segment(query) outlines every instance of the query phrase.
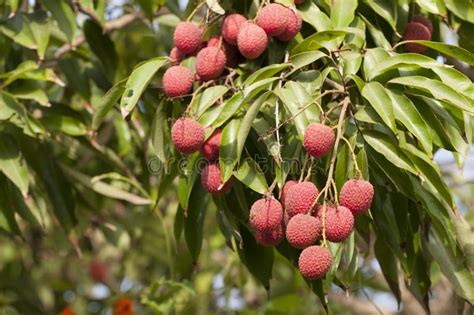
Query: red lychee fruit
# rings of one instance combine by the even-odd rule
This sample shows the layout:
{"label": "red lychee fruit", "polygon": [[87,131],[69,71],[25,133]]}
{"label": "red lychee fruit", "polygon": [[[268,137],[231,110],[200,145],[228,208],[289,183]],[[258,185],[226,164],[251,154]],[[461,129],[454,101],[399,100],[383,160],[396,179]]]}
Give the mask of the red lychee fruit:
{"label": "red lychee fruit", "polygon": [[302,19],[298,12],[289,8],[285,8],[288,18],[287,25],[284,31],[279,35],[275,37],[281,41],[289,41],[295,37],[300,31],[302,26]]}
{"label": "red lychee fruit", "polygon": [[274,230],[282,224],[283,215],[283,211],[282,206],[279,201],[272,197],[268,198],[262,198],[253,203],[250,210],[249,219],[251,226],[257,230],[262,231],[269,231]]}
{"label": "red lychee fruit", "polygon": [[257,17],[256,20],[257,25],[261,27],[267,34],[269,36],[277,36],[283,33],[286,28],[288,19],[287,8],[279,4],[275,3],[271,3],[262,8]]}
{"label": "red lychee fruit", "polygon": [[286,237],[288,241],[293,247],[302,249],[307,247],[313,245],[320,236],[322,228],[321,221],[316,217],[310,215],[304,214],[297,214],[290,219],[287,225],[286,230]]}
{"label": "red lychee fruit", "polygon": [[177,65],[171,67],[165,71],[162,82],[163,84],[164,92],[167,96],[172,98],[177,97],[181,97],[189,94],[192,89],[194,81],[194,77],[192,72],[187,68],[182,66]]}
{"label": "red lychee fruit", "polygon": [[313,205],[319,192],[316,186],[310,182],[306,181],[304,182],[298,183],[289,188],[287,193],[285,197],[285,209],[288,213],[290,217],[300,213],[310,213],[313,209]]}
{"label": "red lychee fruit", "polygon": [[205,133],[203,127],[196,121],[190,118],[179,118],[174,124],[171,131],[172,139],[176,149],[180,152],[184,154],[190,154],[195,152],[199,150],[203,144],[205,137]]}
{"label": "red lychee fruit", "polygon": [[233,46],[222,40],[221,41],[222,36],[215,36],[210,39],[207,44],[207,47],[218,47],[218,49],[220,44],[220,48],[224,53],[226,57],[226,65],[231,68],[235,68],[238,64],[239,55],[237,48]]}
{"label": "red lychee fruit", "polygon": [[427,18],[425,16],[419,15],[413,17],[412,22],[420,23],[427,27],[429,30],[432,35],[433,29],[433,25],[431,21]]}
{"label": "red lychee fruit", "polygon": [[223,51],[216,47],[206,47],[199,52],[196,58],[196,72],[199,76],[201,80],[205,81],[212,80],[217,78],[221,75],[225,68],[226,64],[226,57]]}
{"label": "red lychee fruit", "polygon": [[221,195],[227,193],[232,188],[233,180],[231,179],[224,184],[222,181],[221,170],[219,164],[215,163],[206,165],[202,170],[201,179],[202,185],[206,191],[212,194],[217,195]]}
{"label": "red lychee fruit", "polygon": [[284,238],[284,234],[282,226],[281,225],[276,228],[276,229],[269,231],[262,231],[256,230],[255,233],[255,238],[258,244],[259,244],[266,247],[270,247],[278,245],[283,239]]}
{"label": "red lychee fruit", "polygon": [[288,194],[288,190],[293,186],[299,182],[294,180],[290,180],[286,182],[282,188],[281,193],[281,197],[280,197],[282,205],[286,205],[285,204],[286,195]]}
{"label": "red lychee fruit", "polygon": [[94,260],[90,262],[89,267],[89,274],[92,279],[96,282],[104,282],[107,276],[107,267],[102,262],[95,260]]}
{"label": "red lychee fruit", "polygon": [[191,53],[187,54],[190,56],[192,56],[196,57],[200,51],[206,47],[207,47],[207,42],[201,42],[201,43],[196,50]]}
{"label": "red lychee fruit", "polygon": [[[403,36],[403,41],[410,40],[427,40],[427,41],[431,40],[431,33],[428,28],[424,25],[420,23],[415,22],[411,22],[407,24],[405,32]],[[421,53],[425,52],[428,48],[420,44],[412,43],[406,43],[405,46],[405,50],[409,52],[416,53]]]}
{"label": "red lychee fruit", "polygon": [[335,135],[332,129],[325,125],[318,123],[310,123],[306,129],[304,135],[303,144],[308,153],[312,156],[317,158],[321,157],[325,155],[332,150],[335,140]]}
{"label": "red lychee fruit", "polygon": [[220,143],[221,145],[222,130],[220,129],[216,129],[212,135],[207,139],[203,145],[200,150],[202,156],[204,157],[208,160],[212,162],[218,159],[219,155]]}
{"label": "red lychee fruit", "polygon": [[239,14],[231,14],[224,19],[222,26],[222,35],[226,42],[232,45],[237,45],[237,39],[240,29],[242,26],[247,20],[245,17]]}
{"label": "red lychee fruit", "polygon": [[176,47],[186,54],[190,54],[197,50],[201,44],[202,30],[196,25],[192,23],[188,22],[180,22],[177,26],[174,33],[174,43]]}
{"label": "red lychee fruit", "polygon": [[250,59],[255,59],[259,57],[266,49],[268,45],[268,37],[264,30],[256,24],[248,22],[242,26],[238,35],[238,47],[240,52],[245,58]]}
{"label": "red lychee fruit", "polygon": [[[347,238],[353,230],[354,224],[354,217],[351,211],[347,208],[343,206],[336,207],[326,206],[325,220],[325,231],[326,239],[332,242],[341,242]],[[318,216],[323,223],[323,207],[319,207]]]}
{"label": "red lychee fruit", "polygon": [[307,279],[311,280],[315,280],[323,278],[329,270],[332,264],[332,255],[328,249],[320,246],[313,245],[304,249],[301,253],[299,257],[299,270],[303,276]]}
{"label": "red lychee fruit", "polygon": [[373,199],[374,193],[374,189],[371,183],[365,180],[361,179],[352,179],[346,182],[345,182],[340,192],[339,198],[341,206],[347,207],[351,211],[354,216],[361,214],[367,211],[370,207]]}
{"label": "red lychee fruit", "polygon": [[173,47],[171,51],[170,52],[169,56],[171,63],[175,64],[181,62],[185,57],[187,55],[176,47]]}

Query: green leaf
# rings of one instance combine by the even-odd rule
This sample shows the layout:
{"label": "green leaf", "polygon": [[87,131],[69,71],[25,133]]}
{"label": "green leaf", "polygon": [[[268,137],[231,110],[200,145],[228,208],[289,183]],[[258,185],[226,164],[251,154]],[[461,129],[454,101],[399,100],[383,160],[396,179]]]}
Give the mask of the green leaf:
{"label": "green leaf", "polygon": [[0,27],[1,32],[6,36],[10,38],[15,42],[21,45],[30,49],[36,49],[37,45],[33,34],[28,21],[25,14],[21,13],[16,14],[5,21]]}
{"label": "green leaf", "polygon": [[20,85],[15,85],[14,87],[10,88],[10,92],[15,98],[20,99],[26,99],[35,101],[43,106],[51,106],[50,105],[46,92],[42,89],[40,85],[33,81],[25,81]]}
{"label": "green leaf", "polygon": [[206,0],[206,3],[209,9],[214,12],[220,15],[224,15],[225,14],[225,10],[219,5],[218,0]]}
{"label": "green leaf", "polygon": [[474,67],[474,54],[465,49],[458,46],[451,45],[439,42],[435,42],[422,40],[410,40],[408,41],[404,41],[399,43],[398,45],[402,45],[408,43],[416,43],[433,49],[439,52],[464,62]]}
{"label": "green leaf", "polygon": [[430,133],[428,127],[417,109],[410,99],[400,92],[391,90],[386,90],[387,93],[391,100],[396,120],[400,121],[421,143],[425,151],[431,156],[432,148],[432,142]]}
{"label": "green leaf", "polygon": [[58,24],[59,30],[63,32],[66,36],[69,42],[72,43],[76,35],[77,31],[76,17],[72,9],[69,5],[66,0],[42,0],[42,1],[46,7],[51,13]]}
{"label": "green leaf", "polygon": [[239,131],[242,119],[234,119],[229,122],[225,127],[222,132],[221,142],[219,154],[219,160],[221,171],[222,178],[222,182],[227,182],[231,177],[233,173],[235,165],[238,163],[238,141]]}
{"label": "green leaf", "polygon": [[234,176],[246,186],[260,194],[263,194],[268,191],[268,184],[264,175],[258,164],[251,158],[245,158],[243,162],[240,165],[239,169],[234,172]]}
{"label": "green leaf", "polygon": [[411,162],[402,151],[398,149],[396,145],[389,137],[382,133],[374,131],[368,131],[363,133],[364,140],[376,151],[383,155],[393,164],[398,167],[406,170],[416,175],[416,171],[413,166]]}
{"label": "green leaf", "polygon": [[425,10],[436,15],[445,16],[447,16],[447,11],[444,2],[441,0],[417,0],[418,5]]}
{"label": "green leaf", "polygon": [[309,51],[314,51],[319,49],[323,47],[335,39],[342,37],[350,33],[351,32],[340,30],[328,30],[324,31],[318,32],[306,38],[300,43],[294,47],[291,51],[291,56],[304,52]]}
{"label": "green leaf", "polygon": [[334,28],[331,20],[326,14],[322,12],[316,4],[311,1],[305,1],[304,4],[298,6],[298,10],[302,17],[304,21],[313,26],[318,32],[329,30]]}
{"label": "green leaf", "polygon": [[46,108],[43,111],[44,115],[41,121],[47,128],[52,130],[59,131],[72,136],[81,136],[85,135],[88,131],[86,125],[83,121],[82,116],[68,106],[56,103],[54,106]]}
{"label": "green leaf", "polygon": [[125,90],[125,83],[127,79],[124,79],[115,84],[96,104],[93,103],[94,110],[92,124],[92,129],[97,130],[100,126],[108,113],[118,101]]}
{"label": "green leaf", "polygon": [[349,26],[354,18],[355,11],[358,4],[358,0],[336,0],[331,2],[331,19],[335,28],[339,28]]}
{"label": "green leaf", "polygon": [[417,89],[431,94],[437,99],[448,102],[459,108],[472,114],[474,114],[474,100],[466,97],[447,85],[439,81],[419,76],[411,76],[407,77],[394,78],[388,83],[405,85],[405,86]]}
{"label": "green leaf", "polygon": [[19,188],[23,195],[28,194],[29,179],[29,175],[28,168],[23,156],[19,150],[18,146],[14,139],[9,134],[2,133],[0,136],[0,171],[2,172]]}
{"label": "green leaf", "polygon": [[377,27],[372,24],[366,17],[361,14],[360,15],[360,16],[366,24],[370,34],[373,39],[376,46],[380,47],[387,50],[391,50],[392,48],[391,44],[390,43],[385,36],[385,34]]}
{"label": "green leaf", "polygon": [[452,12],[458,17],[471,23],[474,23],[474,3],[468,0],[444,0],[444,3],[448,9]]}
{"label": "green leaf", "polygon": [[117,59],[117,55],[114,44],[109,35],[103,31],[102,27],[96,22],[88,18],[84,23],[83,29],[86,40],[93,53],[97,56],[103,66],[105,71],[108,75],[109,79],[113,80],[117,69],[118,60]]}
{"label": "green leaf", "polygon": [[243,104],[244,100],[243,94],[242,92],[238,92],[222,104],[215,106],[204,113],[198,120],[203,126],[207,127],[211,125],[213,128],[217,128],[220,126],[233,116],[240,108]]}
{"label": "green leaf", "polygon": [[388,0],[364,0],[373,10],[377,14],[387,21],[394,31],[396,32],[397,16],[397,2],[392,1]]}
{"label": "green leaf", "polygon": [[293,73],[298,70],[308,65],[313,63],[318,60],[324,57],[327,57],[327,55],[321,51],[317,50],[318,51],[307,51],[295,54],[291,56],[290,55],[290,60],[289,60],[292,65],[292,68],[291,73]]}
{"label": "green leaf", "polygon": [[120,105],[123,118],[126,117],[135,107],[139,99],[153,77],[158,70],[169,61],[167,57],[157,57],[144,62],[136,66],[128,79],[126,83],[125,88]]}
{"label": "green leaf", "polygon": [[166,138],[166,133],[165,135],[167,124],[166,114],[165,107],[170,104],[163,99],[157,107],[153,122],[151,129],[151,140],[152,144],[155,154],[159,160],[160,164],[160,170],[167,171],[167,154],[165,147],[167,139]]}
{"label": "green leaf", "polygon": [[366,84],[362,91],[362,96],[368,100],[377,113],[382,119],[387,126],[396,134],[398,131],[395,122],[395,118],[391,100],[384,87],[380,83],[376,82],[373,82]]}
{"label": "green leaf", "polygon": [[185,240],[194,262],[196,262],[200,253],[202,245],[204,222],[209,202],[209,196],[206,192],[199,181],[194,186],[191,193],[189,201],[189,206],[185,212],[184,229]]}
{"label": "green leaf", "polygon": [[398,305],[400,305],[401,299],[401,294],[399,285],[398,268],[396,256],[390,251],[386,247],[386,240],[383,240],[378,237],[374,245],[374,251],[377,259],[379,263],[384,277],[397,300]]}
{"label": "green leaf", "polygon": [[240,228],[240,234],[242,238],[241,247],[238,247],[238,252],[241,260],[253,276],[267,289],[269,289],[269,282],[271,278],[274,259],[274,253],[272,248],[268,248],[257,244],[254,237],[246,227],[242,226]]}
{"label": "green leaf", "polygon": [[243,86],[247,87],[256,82],[272,77],[276,74],[293,65],[290,63],[285,63],[283,64],[275,64],[269,65],[258,70],[253,73],[244,81]]}
{"label": "green leaf", "polygon": [[29,21],[29,26],[31,30],[34,40],[36,44],[36,47],[40,61],[44,59],[45,54],[49,41],[51,30],[51,24],[46,12],[38,11],[29,15],[25,18]]}
{"label": "green leaf", "polygon": [[213,86],[205,89],[203,92],[198,94],[194,99],[190,106],[197,117],[201,117],[211,106],[215,105],[216,101],[220,99],[229,90],[226,86],[222,85],[216,85],[218,86]]}

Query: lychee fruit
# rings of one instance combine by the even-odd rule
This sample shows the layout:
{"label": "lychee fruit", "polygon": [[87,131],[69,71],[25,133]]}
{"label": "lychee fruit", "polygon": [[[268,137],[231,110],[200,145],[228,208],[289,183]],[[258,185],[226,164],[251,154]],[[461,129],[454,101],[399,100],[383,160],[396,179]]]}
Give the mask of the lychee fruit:
{"label": "lychee fruit", "polygon": [[[351,211],[347,208],[343,206],[335,207],[330,206],[326,206],[326,212],[324,216],[325,227],[325,231],[326,239],[332,242],[341,242],[347,238],[351,233],[353,229],[354,225],[354,217]],[[318,215],[322,223],[323,219],[323,207],[320,207]]]}
{"label": "lychee fruit", "polygon": [[231,45],[224,41],[223,41],[221,36],[215,36],[210,39],[207,44],[207,47],[217,47],[221,49],[224,53],[226,57],[226,65],[231,68],[235,68],[238,65],[239,55],[237,48]]}
{"label": "lychee fruit", "polygon": [[315,280],[323,278],[329,270],[332,264],[332,255],[328,249],[320,246],[313,245],[304,249],[300,254],[298,263],[301,274],[307,279],[311,280]]}
{"label": "lychee fruit", "polygon": [[171,51],[170,52],[169,56],[171,63],[175,64],[181,62],[185,57],[187,55],[176,47],[173,47]]}
{"label": "lychee fruit", "polygon": [[249,217],[250,225],[257,230],[262,231],[270,231],[275,229],[282,224],[283,216],[283,211],[282,206],[279,201],[272,197],[266,198],[264,197],[254,202],[251,207]]}
{"label": "lychee fruit", "polygon": [[299,182],[294,180],[290,180],[286,182],[285,183],[283,187],[282,186],[281,194],[280,198],[282,205],[286,205],[285,204],[286,195],[288,194],[288,190],[293,186]]}
{"label": "lychee fruit", "polygon": [[176,47],[186,54],[190,54],[197,50],[201,44],[202,30],[196,25],[192,23],[188,22],[180,22],[177,26],[174,33],[174,43]]}
{"label": "lychee fruit", "polygon": [[184,154],[190,154],[195,152],[199,150],[203,144],[205,137],[205,133],[203,127],[196,121],[190,118],[179,118],[174,124],[171,131],[172,139],[176,149],[180,152]]}
{"label": "lychee fruit", "polygon": [[231,14],[224,19],[222,26],[222,35],[226,42],[232,45],[237,45],[237,39],[240,29],[242,26],[247,20],[245,17],[239,14]]}
{"label": "lychee fruit", "polygon": [[275,37],[281,41],[289,41],[295,37],[300,31],[302,26],[302,19],[298,12],[289,8],[284,8],[287,12],[288,19],[286,28],[285,29],[281,34]]}
{"label": "lychee fruit", "polygon": [[431,21],[427,18],[426,17],[421,15],[418,15],[413,17],[412,22],[420,23],[427,27],[429,30],[432,35],[433,29],[433,25]]}
{"label": "lychee fruit", "polygon": [[[407,24],[405,32],[403,36],[403,41],[412,40],[427,40],[427,41],[431,40],[431,33],[428,28],[424,25],[420,23],[416,22],[411,22]],[[405,50],[409,52],[416,53],[421,53],[425,52],[428,48],[420,44],[414,43],[406,43],[405,46]]]}
{"label": "lychee fruit", "polygon": [[199,52],[196,58],[196,72],[199,76],[201,80],[205,81],[212,80],[217,78],[221,75],[225,68],[226,64],[226,57],[223,51],[216,47],[206,47]]}
{"label": "lychee fruit", "polygon": [[308,153],[312,156],[317,158],[322,157],[332,150],[335,140],[335,135],[332,129],[325,125],[318,123],[310,123],[306,129],[304,135],[303,144]]}
{"label": "lychee fruit", "polygon": [[307,247],[313,245],[320,236],[322,228],[321,222],[319,218],[310,215],[304,214],[297,214],[290,219],[287,225],[286,230],[286,238],[293,247],[302,249]]}
{"label": "lychee fruit", "polygon": [[221,145],[222,130],[220,129],[216,129],[212,135],[206,140],[200,150],[202,156],[206,158],[208,160],[212,162],[218,159],[219,155],[220,143]]}
{"label": "lychee fruit", "polygon": [[275,3],[271,3],[262,8],[262,9],[257,16],[256,21],[257,25],[261,27],[267,34],[269,36],[277,36],[283,33],[287,25],[288,17],[287,8],[279,4]]}
{"label": "lychee fruit", "polygon": [[341,189],[339,197],[340,203],[343,206],[348,208],[352,213],[355,216],[363,213],[369,209],[371,205],[373,199],[374,193],[374,189],[371,183],[365,180],[361,179],[351,179],[344,183],[343,187]]}
{"label": "lychee fruit", "polygon": [[297,214],[302,213],[310,213],[313,209],[313,205],[318,195],[318,190],[316,186],[311,182],[306,181],[304,182],[298,183],[289,188],[287,193],[285,197],[285,208],[291,217]]}
{"label": "lychee fruit", "polygon": [[107,276],[107,267],[102,262],[95,260],[94,260],[90,262],[89,267],[89,274],[92,279],[96,282],[104,282]]}
{"label": "lychee fruit", "polygon": [[189,94],[192,89],[193,85],[194,79],[193,73],[187,68],[182,66],[177,65],[171,67],[165,71],[162,82],[163,84],[164,92],[167,96],[172,98],[177,97],[181,97]]}
{"label": "lychee fruit", "polygon": [[227,193],[232,188],[233,180],[231,179],[224,184],[222,181],[220,165],[216,163],[212,163],[204,166],[202,170],[201,177],[201,181],[202,185],[206,191],[212,194],[217,195],[221,195]]}
{"label": "lychee fruit", "polygon": [[258,244],[259,244],[266,247],[270,247],[278,245],[283,239],[284,238],[284,234],[282,226],[281,225],[276,228],[276,229],[269,231],[262,231],[256,230],[255,233],[255,238]]}
{"label": "lychee fruit", "polygon": [[238,35],[238,47],[240,52],[245,58],[250,59],[255,59],[259,57],[266,49],[268,45],[268,37],[264,30],[256,24],[248,22],[242,26]]}

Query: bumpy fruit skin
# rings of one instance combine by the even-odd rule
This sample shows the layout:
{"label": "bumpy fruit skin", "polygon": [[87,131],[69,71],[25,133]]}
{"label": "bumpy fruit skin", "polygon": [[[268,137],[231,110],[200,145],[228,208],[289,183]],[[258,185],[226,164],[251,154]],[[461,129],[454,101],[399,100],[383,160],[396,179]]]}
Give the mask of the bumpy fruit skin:
{"label": "bumpy fruit skin", "polygon": [[286,195],[288,194],[288,191],[290,188],[298,183],[299,182],[294,180],[290,180],[286,182],[282,188],[281,193],[281,197],[280,197],[282,205],[286,205],[285,204]]}
{"label": "bumpy fruit skin", "polygon": [[[420,23],[415,22],[411,22],[407,24],[407,26],[403,38],[404,41],[409,40],[427,40],[427,41],[431,40],[431,33],[427,27]],[[414,43],[405,44],[405,50],[409,52],[416,53],[421,53],[425,52],[428,48],[422,45]]]}
{"label": "bumpy fruit skin", "polygon": [[199,150],[203,144],[205,137],[205,133],[203,127],[196,121],[190,118],[179,118],[174,124],[171,131],[172,139],[176,149],[180,152],[184,154],[190,154],[195,152]]}
{"label": "bumpy fruit skin", "polygon": [[251,226],[255,229],[262,232],[275,230],[277,227],[281,226],[283,218],[283,211],[282,206],[279,201],[272,197],[268,198],[262,198],[253,203],[250,210],[249,219]]}
{"label": "bumpy fruit skin", "polygon": [[255,59],[259,57],[266,49],[268,45],[268,39],[267,35],[263,29],[257,25],[250,22],[246,22],[242,27],[238,35],[238,47],[240,52],[245,58],[250,59]]}
{"label": "bumpy fruit skin", "polygon": [[270,247],[278,245],[283,239],[284,238],[284,234],[282,226],[281,225],[276,228],[276,229],[269,231],[262,231],[256,230],[255,233],[255,238],[258,244],[259,244],[266,247]]}
{"label": "bumpy fruit skin", "polygon": [[427,18],[425,16],[419,15],[413,17],[412,22],[420,23],[427,27],[429,30],[432,35],[433,29],[433,25],[431,21]]}
{"label": "bumpy fruit skin", "polygon": [[341,189],[339,199],[341,205],[348,208],[354,216],[361,214],[367,211],[370,207],[373,199],[374,193],[374,189],[371,183],[365,180],[361,179],[352,179],[344,183]]}
{"label": "bumpy fruit skin", "polygon": [[174,42],[175,46],[183,52],[187,54],[191,54],[199,48],[201,44],[202,30],[196,25],[192,23],[188,22],[180,22],[177,26],[174,33]]}
{"label": "bumpy fruit skin", "polygon": [[239,60],[239,54],[236,47],[233,46],[222,40],[221,41],[221,36],[213,36],[207,43],[207,47],[218,47],[218,49],[220,44],[220,48],[224,53],[226,57],[226,65],[231,68],[235,68],[238,64]]}
{"label": "bumpy fruit skin", "polygon": [[313,210],[312,206],[315,201],[318,194],[318,189],[313,183],[309,182],[302,182],[294,185],[288,189],[288,193],[285,198],[285,208],[288,213],[290,217],[300,213],[309,213]]}
{"label": "bumpy fruit skin", "polygon": [[[332,242],[336,243],[341,242],[347,238],[351,233],[353,229],[354,225],[354,217],[351,211],[347,208],[343,206],[336,207],[326,206],[325,220],[325,229],[326,239]],[[322,222],[323,221],[322,217],[323,215],[322,213],[323,207],[319,207],[318,216]]]}
{"label": "bumpy fruit skin", "polygon": [[299,270],[303,276],[307,279],[312,280],[322,279],[326,274],[331,266],[332,262],[332,256],[329,250],[323,247],[314,245],[306,248],[302,251],[299,257]]}
{"label": "bumpy fruit skin", "polygon": [[231,14],[224,19],[222,26],[222,35],[226,42],[232,45],[237,45],[237,39],[240,29],[242,26],[247,20],[245,17],[239,14]]}
{"label": "bumpy fruit skin", "polygon": [[199,76],[201,80],[205,81],[212,80],[217,78],[221,75],[225,68],[226,64],[226,57],[223,51],[216,47],[206,47],[199,52],[196,58],[196,72]]}
{"label": "bumpy fruit skin", "polygon": [[181,62],[186,56],[187,55],[176,47],[173,47],[169,55],[170,61],[174,64]]}
{"label": "bumpy fruit skin", "polygon": [[302,249],[307,247],[313,245],[320,236],[322,228],[321,221],[316,217],[310,215],[302,214],[297,214],[290,219],[287,225],[286,230],[286,238],[293,247]]}
{"label": "bumpy fruit skin", "polygon": [[232,187],[233,182],[232,179],[227,182],[223,185],[221,177],[221,171],[219,165],[216,163],[212,163],[214,164],[205,165],[202,170],[201,177],[201,181],[202,185],[207,192],[216,195],[221,195],[227,193]]}
{"label": "bumpy fruit skin", "polygon": [[107,268],[102,262],[94,260],[90,262],[89,267],[89,274],[92,279],[96,282],[104,282],[107,276]]}
{"label": "bumpy fruit skin", "polygon": [[177,97],[181,97],[187,95],[192,90],[194,79],[192,72],[187,68],[182,66],[176,65],[178,66],[173,66],[166,70],[163,76],[163,80],[162,80],[164,92],[167,96],[172,98]]}
{"label": "bumpy fruit skin", "polygon": [[300,31],[302,26],[302,19],[298,12],[289,8],[285,8],[288,18],[287,25],[284,31],[279,35],[275,37],[281,41],[289,41],[295,37]]}
{"label": "bumpy fruit skin", "polygon": [[322,157],[331,151],[334,145],[335,139],[335,135],[332,129],[325,125],[318,123],[310,123],[306,129],[304,135],[303,144],[308,153],[312,156],[317,158]]}
{"label": "bumpy fruit skin", "polygon": [[216,129],[212,135],[207,139],[203,145],[200,150],[201,155],[208,160],[208,161],[213,162],[218,159],[219,155],[220,143],[221,145],[222,130],[220,129]]}
{"label": "bumpy fruit skin", "polygon": [[277,36],[283,33],[287,25],[288,15],[285,7],[279,4],[275,3],[271,3],[262,8],[256,19],[257,25],[261,27],[266,32],[268,36]]}

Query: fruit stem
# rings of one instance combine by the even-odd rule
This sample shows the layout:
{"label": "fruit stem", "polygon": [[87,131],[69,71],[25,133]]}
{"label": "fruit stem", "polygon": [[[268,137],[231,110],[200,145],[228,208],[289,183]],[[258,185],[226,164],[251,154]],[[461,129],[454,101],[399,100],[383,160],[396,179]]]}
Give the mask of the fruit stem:
{"label": "fruit stem", "polygon": [[188,17],[186,21],[189,22],[191,21],[194,16],[198,11],[198,10],[207,2],[203,1],[196,6],[196,7],[191,13]]}
{"label": "fruit stem", "polygon": [[305,176],[305,181],[309,181],[311,177],[312,173],[312,168],[314,160],[314,159],[312,156],[310,159],[310,163],[307,173],[306,178]]}
{"label": "fruit stem", "polygon": [[349,141],[343,136],[340,138],[345,141],[349,149],[351,154],[351,158],[354,163],[355,167],[356,177],[358,179],[362,178],[362,173],[358,165],[356,156],[354,150],[351,145]]}
{"label": "fruit stem", "polygon": [[305,155],[302,169],[301,170],[300,179],[299,177],[299,182],[302,182],[304,177],[304,172],[305,174],[306,167],[308,160],[308,155],[306,152]]}

